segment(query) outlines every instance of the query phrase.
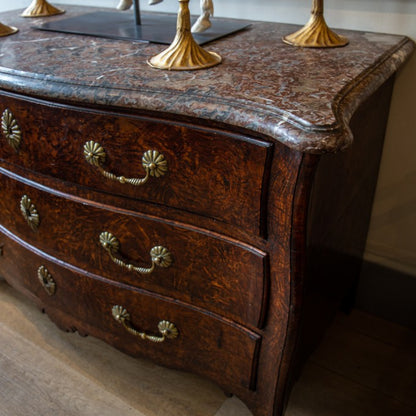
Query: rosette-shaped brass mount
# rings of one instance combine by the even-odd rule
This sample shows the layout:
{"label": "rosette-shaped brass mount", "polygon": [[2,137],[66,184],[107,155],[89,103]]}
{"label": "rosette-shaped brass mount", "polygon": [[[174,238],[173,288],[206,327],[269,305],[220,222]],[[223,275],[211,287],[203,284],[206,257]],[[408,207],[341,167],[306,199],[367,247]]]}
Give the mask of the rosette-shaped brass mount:
{"label": "rosette-shaped brass mount", "polygon": [[54,295],[56,290],[56,284],[54,280],[46,267],[42,265],[42,266],[39,267],[37,272],[38,278],[45,290],[48,294],[50,296]]}
{"label": "rosette-shaped brass mount", "polygon": [[40,222],[40,217],[35,205],[32,202],[30,198],[26,195],[25,195],[21,198],[20,205],[20,209],[23,216],[26,221],[31,228],[32,230],[36,232],[39,226]]}
{"label": "rosette-shaped brass mount", "polygon": [[112,314],[114,319],[118,322],[131,334],[144,340],[147,340],[156,343],[160,343],[164,342],[168,339],[174,339],[179,336],[179,332],[175,324],[165,320],[160,321],[158,324],[158,329],[161,335],[161,336],[148,335],[144,332],[139,331],[135,329],[130,321],[130,315],[124,307],[118,305],[112,306]]}
{"label": "rosette-shaped brass mount", "polygon": [[23,17],[43,17],[56,15],[60,14],[65,13],[65,11],[54,6],[49,3],[45,0],[33,0],[31,4],[24,11],[21,15]]}
{"label": "rosette-shaped brass mount", "polygon": [[1,126],[2,132],[8,143],[16,152],[18,152],[22,137],[22,133],[20,128],[15,118],[12,113],[9,109],[5,109],[2,115],[1,122]]}
{"label": "rosette-shaped brass mount", "polygon": [[337,34],[328,27],[324,18],[324,4],[323,0],[313,0],[313,7],[309,21],[303,28],[296,32],[283,38],[284,42],[291,45],[296,46],[314,48],[324,48],[341,47],[348,44],[348,39],[343,36]]}
{"label": "rosette-shaped brass mount", "polygon": [[169,48],[148,60],[149,65],[155,68],[170,70],[193,70],[207,68],[220,64],[223,60],[219,55],[213,52],[209,52],[200,47],[193,37],[191,31],[191,23],[189,7],[189,0],[179,0],[180,7],[178,12],[177,29],[175,38]]}
{"label": "rosette-shaped brass mount", "polygon": [[18,29],[15,27],[10,26],[0,23],[0,37],[11,35],[18,32]]}

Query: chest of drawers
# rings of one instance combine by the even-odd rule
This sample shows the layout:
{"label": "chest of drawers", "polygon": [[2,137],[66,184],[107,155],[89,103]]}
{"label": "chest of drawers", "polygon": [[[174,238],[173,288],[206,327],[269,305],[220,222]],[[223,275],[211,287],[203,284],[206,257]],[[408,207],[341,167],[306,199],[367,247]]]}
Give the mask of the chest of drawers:
{"label": "chest of drawers", "polygon": [[[0,273],[10,284],[30,297],[63,329],[93,335],[134,356],[145,356],[165,366],[187,370],[206,376],[246,402],[256,416],[280,416],[303,358],[316,342],[336,305],[354,290],[366,236],[395,72],[412,52],[414,43],[403,37],[349,32],[350,47],[334,50],[300,50],[281,44],[281,36],[294,30],[287,25],[256,23],[237,36],[213,44],[227,60],[220,67],[194,73],[166,73],[146,67],[146,59],[161,47],[157,46],[39,32],[19,20],[20,34],[0,41],[0,111],[2,118],[0,157]],[[91,9],[74,7],[68,14],[83,13]],[[3,20],[12,21],[11,12]]]}

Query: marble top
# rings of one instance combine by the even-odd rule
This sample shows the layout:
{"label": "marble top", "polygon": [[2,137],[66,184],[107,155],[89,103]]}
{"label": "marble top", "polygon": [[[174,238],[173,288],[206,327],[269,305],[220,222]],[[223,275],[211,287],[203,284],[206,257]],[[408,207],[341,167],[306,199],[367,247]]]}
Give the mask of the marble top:
{"label": "marble top", "polygon": [[149,67],[145,61],[167,47],[162,45],[41,31],[32,27],[48,20],[61,19],[99,9],[88,7],[66,6],[67,14],[59,16],[37,19],[24,19],[15,11],[0,14],[0,22],[18,27],[20,33],[0,39],[0,88],[47,99],[63,100],[84,105],[90,104],[168,113],[211,120],[247,129],[270,137],[302,152],[320,153],[336,151],[347,147],[353,139],[347,124],[356,108],[403,64],[415,48],[413,42],[404,36],[400,36],[341,30],[337,32],[348,37],[351,43],[344,48],[326,49],[301,49],[284,44],[281,38],[299,27],[287,24],[254,22],[249,29],[208,44],[205,48],[220,54],[225,61],[215,68],[189,72],[162,71]]}

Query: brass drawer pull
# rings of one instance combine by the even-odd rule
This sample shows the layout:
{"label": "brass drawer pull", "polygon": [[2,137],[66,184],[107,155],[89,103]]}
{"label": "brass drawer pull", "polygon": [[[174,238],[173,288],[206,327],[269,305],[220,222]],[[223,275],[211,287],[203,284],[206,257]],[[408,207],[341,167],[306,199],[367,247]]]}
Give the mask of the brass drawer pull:
{"label": "brass drawer pull", "polygon": [[118,253],[120,246],[119,240],[112,234],[108,232],[102,232],[99,239],[102,246],[108,253],[113,261],[119,266],[138,273],[143,274],[149,274],[153,272],[156,266],[167,268],[171,265],[173,260],[170,252],[164,247],[160,246],[156,246],[151,249],[150,254],[152,263],[151,267],[147,268],[143,267],[137,267],[131,264],[126,263],[114,256]]}
{"label": "brass drawer pull", "polygon": [[138,331],[134,329],[130,321],[130,314],[121,306],[116,305],[112,307],[112,314],[115,320],[121,324],[129,333],[144,340],[148,340],[155,343],[161,343],[168,339],[174,339],[178,337],[179,333],[178,329],[176,328],[175,324],[165,320],[160,321],[158,325],[158,329],[162,336],[149,335],[143,332]]}
{"label": "brass drawer pull", "polygon": [[37,210],[35,206],[27,195],[25,195],[21,198],[20,205],[20,209],[23,216],[26,221],[33,231],[37,231],[38,228],[40,223],[40,218]]}
{"label": "brass drawer pull", "polygon": [[37,272],[38,278],[45,290],[48,294],[50,296],[54,295],[56,290],[56,284],[54,280],[49,272],[45,266],[40,266]]}
{"label": "brass drawer pull", "polygon": [[21,141],[22,135],[21,130],[17,122],[12,113],[9,109],[5,109],[2,115],[1,122],[2,131],[9,145],[17,152],[18,152]]}
{"label": "brass drawer pull", "polygon": [[168,171],[167,162],[164,155],[155,150],[149,150],[144,153],[142,159],[142,165],[145,171],[145,177],[141,178],[127,178],[123,176],[118,176],[105,170],[102,166],[105,163],[106,155],[104,148],[98,143],[93,141],[87,141],[84,146],[84,157],[88,163],[98,168],[101,174],[108,179],[120,182],[122,184],[130,184],[136,186],[140,186],[146,183],[151,176],[158,178],[164,175]]}

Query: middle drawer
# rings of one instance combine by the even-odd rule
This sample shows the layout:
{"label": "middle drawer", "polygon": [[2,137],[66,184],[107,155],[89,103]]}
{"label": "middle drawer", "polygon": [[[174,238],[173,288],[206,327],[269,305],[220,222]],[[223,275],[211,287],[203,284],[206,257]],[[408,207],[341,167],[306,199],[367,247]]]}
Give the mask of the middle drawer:
{"label": "middle drawer", "polygon": [[242,324],[261,327],[265,313],[268,284],[268,254],[251,246],[202,230],[109,206],[97,205],[85,200],[73,199],[67,195],[57,195],[52,190],[45,191],[1,168],[0,187],[0,223],[13,233],[51,255],[86,271],[180,300],[200,307],[231,319]]}

